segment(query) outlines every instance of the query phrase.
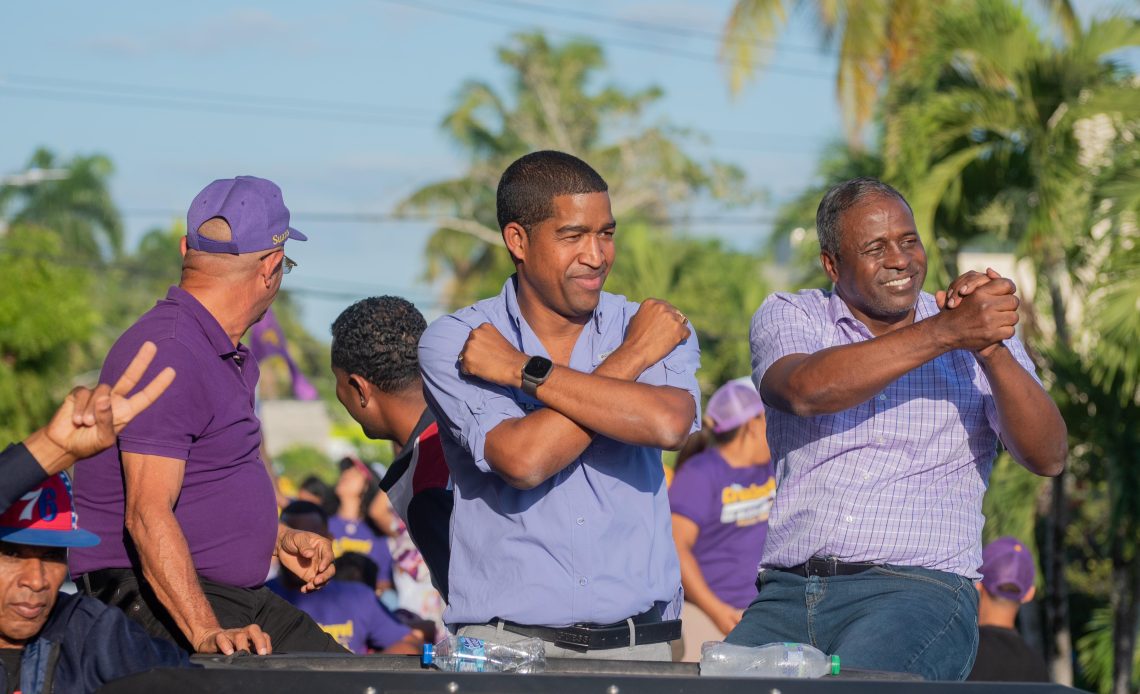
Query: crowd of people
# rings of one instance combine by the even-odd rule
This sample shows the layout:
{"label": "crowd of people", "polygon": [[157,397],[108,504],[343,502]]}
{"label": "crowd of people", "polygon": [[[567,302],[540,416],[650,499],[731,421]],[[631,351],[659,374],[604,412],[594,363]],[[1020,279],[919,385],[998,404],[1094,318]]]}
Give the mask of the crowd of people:
{"label": "crowd of people", "polygon": [[[769,296],[752,319],[752,378],[723,384],[702,409],[697,332],[683,313],[662,298],[636,302],[603,291],[619,247],[607,182],[589,164],[565,152],[541,151],[522,156],[503,172],[497,195],[498,222],[515,270],[497,295],[428,323],[400,297],[367,298],[347,308],[332,325],[331,365],[339,402],[370,438],[392,441],[399,453],[383,475],[359,459],[344,459],[334,489],[311,481],[279,515],[255,409],[258,363],[240,339],[269,309],[294,262],[284,254],[287,241],[303,241],[275,183],[246,175],[212,182],[195,197],[188,211],[181,280],[110,348],[96,390],[76,388],[49,424],[0,457],[0,659],[9,692],[91,691],[107,681],[156,666],[188,667],[190,653],[414,653],[446,632],[504,642],[540,637],[549,657],[693,661],[706,640],[745,645],[801,641],[841,657],[844,667],[917,674],[928,679],[961,680],[1000,677],[1003,665],[1032,660],[1012,629],[1017,608],[1034,597],[1033,558],[1018,540],[1006,537],[983,550],[981,501],[999,444],[1036,475],[1058,475],[1067,457],[1066,427],[1015,333],[1019,301],[1014,283],[992,271],[967,272],[933,295],[923,292],[927,261],[909,204],[896,189],[870,178],[835,185],[823,198],[817,216],[821,262],[834,287]],[[661,459],[664,450],[680,451],[670,485]],[[58,592],[69,572],[80,595]],[[1040,678],[1039,661],[1015,676]]]}

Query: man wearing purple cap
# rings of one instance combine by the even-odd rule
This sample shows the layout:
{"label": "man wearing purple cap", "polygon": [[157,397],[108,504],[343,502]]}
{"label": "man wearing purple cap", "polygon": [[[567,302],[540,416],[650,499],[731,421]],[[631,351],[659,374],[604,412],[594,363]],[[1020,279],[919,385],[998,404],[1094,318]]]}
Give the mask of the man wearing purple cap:
{"label": "man wearing purple cap", "polygon": [[263,587],[272,555],[306,582],[306,590],[318,589],[332,575],[332,551],[326,538],[278,526],[274,490],[260,456],[262,433],[253,407],[259,364],[239,338],[268,310],[293,262],[283,254],[286,239],[305,240],[305,236],[289,226],[289,213],[274,182],[245,176],[214,181],[197,195],[188,212],[181,281],[114,344],[103,366],[102,381],[114,381],[141,342],[154,341],[159,351],[149,371],[171,366],[179,375],[167,395],[120,432],[116,445],[80,465],[76,500],[88,528],[103,539],[98,547],[75,550],[70,558],[70,569],[83,591],[121,608],[154,635],[170,638],[189,651],[207,652],[340,649],[314,622]]}
{"label": "man wearing purple cap", "polygon": [[99,537],[78,527],[77,516],[73,508],[70,482],[65,472],[52,475],[19,498],[0,517],[0,684],[6,684],[5,691],[38,694],[42,692],[93,692],[107,682],[157,667],[188,667],[187,655],[168,641],[153,638],[119,610],[89,598],[59,592],[67,573],[67,548],[90,547],[99,544]]}
{"label": "man wearing purple cap", "polygon": [[1036,567],[1033,556],[1025,545],[1016,538],[1007,535],[992,542],[983,549],[983,562],[980,568],[982,578],[976,585],[979,595],[979,639],[977,657],[968,679],[972,681],[1003,681],[1050,682],[1048,670],[1042,655],[1030,648],[1017,631],[1015,623],[1020,607],[1032,601],[1035,594]]}
{"label": "man wearing purple cap", "polygon": [[993,273],[966,272],[936,296],[921,291],[926,275],[926,257],[910,206],[897,190],[875,179],[859,178],[836,185],[823,197],[816,217],[822,264],[835,287],[771,295],[754,315],[751,330],[753,377],[768,408],[768,434],[779,485],[757,584],[760,593],[726,641],[744,645],[783,641],[809,642],[854,667],[916,673],[930,679],[961,680],[970,672],[977,644],[977,568],[981,562],[982,499],[1000,440],[1019,463],[1038,475],[1060,475],[1067,456],[1067,428],[1015,333],[1019,301],[1012,282]]}

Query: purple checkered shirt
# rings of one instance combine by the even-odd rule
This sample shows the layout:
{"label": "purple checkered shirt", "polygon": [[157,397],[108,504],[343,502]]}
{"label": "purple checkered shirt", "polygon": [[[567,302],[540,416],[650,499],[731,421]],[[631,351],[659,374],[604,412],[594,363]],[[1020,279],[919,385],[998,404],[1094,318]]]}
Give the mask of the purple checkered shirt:
{"label": "purple checkered shirt", "polygon": [[[884,563],[933,569],[977,579],[981,558],[982,500],[994,460],[1000,433],[990,385],[972,353],[955,349],[912,370],[860,405],[831,415],[804,417],[768,408],[768,438],[779,484],[761,567],[791,567],[815,556],[836,556],[840,561]],[[770,295],[753,317],[750,334],[754,382],[759,384],[769,366],[784,356],[869,340],[874,337],[836,293],[816,289]],[[939,312],[933,296],[922,292],[916,305],[916,322]],[[1018,362],[1036,378],[1032,364],[1019,339],[1004,342]]]}

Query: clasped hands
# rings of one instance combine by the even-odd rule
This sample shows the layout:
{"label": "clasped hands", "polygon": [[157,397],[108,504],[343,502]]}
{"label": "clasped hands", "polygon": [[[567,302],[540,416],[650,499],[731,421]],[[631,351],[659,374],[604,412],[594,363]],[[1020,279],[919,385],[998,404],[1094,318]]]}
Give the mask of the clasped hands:
{"label": "clasped hands", "polygon": [[946,342],[951,348],[972,350],[979,359],[987,359],[1002,346],[1002,341],[1013,337],[1019,317],[1017,312],[1020,302],[1016,294],[1016,284],[988,267],[985,273],[969,271],[956,278],[945,291],[939,291],[935,294],[936,302],[941,312],[937,317],[946,329]]}

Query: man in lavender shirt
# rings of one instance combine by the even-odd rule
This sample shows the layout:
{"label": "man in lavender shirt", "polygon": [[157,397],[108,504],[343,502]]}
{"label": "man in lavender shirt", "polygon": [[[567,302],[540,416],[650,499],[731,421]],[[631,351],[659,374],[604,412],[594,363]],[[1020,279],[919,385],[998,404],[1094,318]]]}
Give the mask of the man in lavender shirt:
{"label": "man in lavender shirt", "polygon": [[[658,660],[670,660],[669,640],[679,638],[680,580],[660,451],[679,448],[699,422],[698,345],[684,315],[664,301],[647,300],[639,305],[601,290],[614,260],[616,228],[605,181],[583,161],[562,152],[542,151],[519,158],[501,177],[497,199],[498,222],[516,270],[498,295],[435,321],[421,337],[419,356],[428,402],[435,415],[454,486],[448,607],[443,618],[459,634],[511,642],[535,635],[547,641],[547,656]],[[578,648],[574,637],[594,638],[599,648]]]}
{"label": "man in lavender shirt", "polygon": [[926,258],[909,205],[895,188],[865,177],[837,185],[826,194],[816,215],[823,267],[834,284],[833,291],[809,290],[771,295],[754,316],[751,331],[753,376],[768,407],[768,434],[779,485],[757,583],[760,592],[726,642],[749,645],[778,641],[807,642],[840,657],[845,666],[916,673],[930,679],[964,679],[972,667],[978,638],[976,581],[981,558],[982,499],[1000,440],[1018,462],[1037,475],[1060,475],[1067,455],[1066,423],[1034,374],[1032,363],[1014,333],[1019,302],[1012,282],[992,272],[967,272],[934,296],[920,291],[926,275]]}
{"label": "man in lavender shirt", "polygon": [[272,650],[342,650],[305,615],[263,587],[272,555],[306,582],[305,590],[314,590],[332,577],[332,547],[327,538],[278,526],[274,490],[260,456],[262,433],[252,405],[259,374],[257,361],[239,339],[268,310],[293,262],[283,254],[286,239],[305,240],[305,236],[289,227],[289,213],[274,182],[243,176],[214,181],[197,195],[188,211],[181,282],[119,338],[105,360],[100,381],[115,383],[143,341],[155,342],[158,351],[147,373],[170,367],[179,375],[164,396],[121,431],[114,446],[82,463],[76,479],[76,503],[87,527],[103,540],[97,547],[76,549],[69,557],[70,571],[83,591],[122,609],[154,635],[171,639],[189,651],[232,653],[239,649],[267,655]]}

